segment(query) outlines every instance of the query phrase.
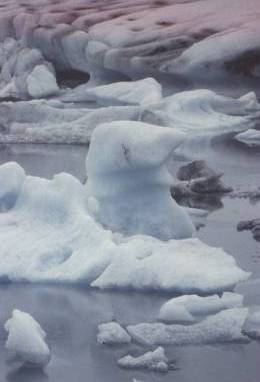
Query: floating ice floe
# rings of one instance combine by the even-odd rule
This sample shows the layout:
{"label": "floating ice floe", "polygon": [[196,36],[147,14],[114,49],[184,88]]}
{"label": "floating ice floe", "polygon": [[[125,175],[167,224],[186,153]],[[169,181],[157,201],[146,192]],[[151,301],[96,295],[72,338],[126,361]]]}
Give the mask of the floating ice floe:
{"label": "floating ice floe", "polygon": [[37,321],[29,314],[16,309],[12,312],[12,317],[5,323],[5,329],[8,333],[8,336],[5,347],[9,350],[15,360],[22,362],[23,366],[40,367],[45,367],[49,363],[51,356],[49,348],[45,341],[46,334]]}
{"label": "floating ice floe", "polygon": [[167,372],[169,367],[169,361],[165,354],[163,347],[159,347],[153,351],[150,351],[138,357],[134,357],[130,355],[126,355],[118,360],[118,365],[124,368],[135,369],[147,369],[152,371],[163,372]]}
{"label": "floating ice floe", "polygon": [[17,98],[40,98],[50,96],[58,93],[59,89],[56,80],[54,68],[51,63],[45,61],[41,52],[37,49],[32,49],[26,46],[22,43],[10,38],[5,40],[0,46],[1,57],[0,62],[0,98],[6,98],[10,97]]}
{"label": "floating ice floe", "polygon": [[[121,120],[142,121],[156,125],[167,126],[177,131],[187,133],[187,144],[195,139],[196,146],[200,146],[204,141],[209,142],[213,137],[230,133],[239,132],[255,127],[256,122],[260,115],[260,106],[253,92],[238,99],[220,96],[213,92],[206,90],[198,90],[179,93],[169,97],[161,98],[160,89],[160,84],[150,77],[142,80],[131,82],[123,82],[97,87],[90,88],[83,85],[66,93],[63,97],[53,100],[36,100],[24,102],[3,102],[0,106],[0,119],[2,130],[0,137],[0,142],[70,143],[88,143],[95,128],[101,123]],[[95,103],[88,103],[88,107],[74,104],[74,102],[81,102],[83,95],[89,91],[98,102],[100,91],[106,102],[106,106],[97,108]],[[65,96],[73,102],[63,102]],[[138,97],[135,92],[143,96]]]}
{"label": "floating ice floe", "polygon": [[253,339],[260,339],[260,310],[258,306],[257,308],[253,308],[249,313],[243,329],[247,336],[248,336]]}
{"label": "floating ice floe", "polygon": [[162,125],[175,127],[180,131],[187,133],[189,138],[200,137],[219,135],[243,131],[250,127],[254,127],[256,122],[260,115],[260,106],[253,91],[237,99],[216,94],[215,92],[204,89],[200,89],[177,93],[171,96],[164,98],[157,105],[147,106],[147,109],[151,112],[146,111],[146,119]]}
{"label": "floating ice floe", "polygon": [[198,323],[191,325],[169,325],[162,323],[142,323],[135,325],[128,326],[127,329],[132,338],[139,343],[149,345],[177,345],[202,344],[243,341],[247,342],[249,341],[248,337],[243,334],[243,326],[246,320],[248,312],[248,308],[236,308],[224,310],[214,315],[208,317]]}
{"label": "floating ice floe", "polygon": [[245,144],[249,146],[260,146],[260,130],[253,129],[249,129],[246,131],[236,135],[235,138],[236,140]]}
{"label": "floating ice floe", "polygon": [[89,88],[89,86],[80,86],[72,91],[67,92],[61,99],[67,101],[85,102],[90,101],[95,102],[100,105],[110,106],[117,105],[143,105],[143,106],[155,103],[161,101],[162,97],[162,86],[153,78],[146,78],[138,81],[116,82],[111,84]]}
{"label": "floating ice floe", "polygon": [[[0,219],[0,279],[14,281],[47,282],[80,282],[100,288],[124,288],[172,291],[195,293],[223,291],[232,288],[239,282],[247,279],[250,275],[238,267],[234,259],[221,249],[208,246],[196,238],[163,241],[150,235],[161,236],[161,232],[182,237],[189,236],[190,218],[170,197],[169,186],[171,179],[164,167],[166,157],[183,138],[170,129],[159,127],[150,132],[151,126],[140,124],[134,125],[123,121],[118,124],[108,124],[98,127],[90,146],[88,162],[88,177],[87,186],[82,185],[73,175],[61,173],[49,180],[37,177],[23,176],[23,171],[18,164],[4,165],[4,171],[0,166],[0,185],[5,183],[1,197]],[[128,210],[122,212],[121,220],[115,214],[118,202],[124,206],[124,199],[135,202]],[[130,236],[123,235],[126,216],[132,231]],[[108,221],[103,222],[103,208],[112,211]],[[157,206],[145,204],[147,194],[151,201],[156,196]],[[150,234],[139,235],[133,223],[138,222],[140,229]],[[161,214],[161,207],[166,208],[166,222]],[[7,204],[12,190],[14,204]],[[168,232],[166,225],[168,218],[173,224]],[[157,219],[162,219],[163,231],[157,225]],[[138,204],[138,193],[144,201],[143,205]],[[118,230],[112,231],[114,221],[118,224]],[[113,193],[123,199],[113,198]],[[157,193],[155,184],[162,191]],[[169,214],[167,208],[171,209],[173,215]],[[110,203],[107,195],[111,196]],[[98,151],[98,155],[92,155]]]}
{"label": "floating ice floe", "polygon": [[214,295],[205,297],[201,297],[196,295],[186,295],[174,298],[166,302],[161,308],[159,314],[159,319],[165,322],[193,322],[199,319],[204,316],[216,313],[225,309],[241,307],[243,306],[243,296],[238,294],[229,292],[225,292],[221,297]]}
{"label": "floating ice floe", "polygon": [[108,323],[100,324],[98,327],[99,332],[98,333],[97,339],[98,343],[103,344],[123,344],[131,342],[131,338],[124,328],[116,322],[110,322]]}

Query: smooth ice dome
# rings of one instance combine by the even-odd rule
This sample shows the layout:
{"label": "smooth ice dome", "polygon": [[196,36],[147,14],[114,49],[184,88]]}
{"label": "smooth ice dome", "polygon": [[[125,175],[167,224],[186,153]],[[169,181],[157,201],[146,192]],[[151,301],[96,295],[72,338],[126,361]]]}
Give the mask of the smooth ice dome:
{"label": "smooth ice dome", "polygon": [[168,301],[164,304],[162,306],[159,313],[159,319],[166,322],[193,322],[197,320],[203,316],[213,314],[225,309],[241,307],[243,306],[243,296],[238,294],[229,292],[225,292],[221,297],[214,295],[205,297],[201,297],[196,295],[187,295],[174,298]]}
{"label": "smooth ice dome", "polygon": [[5,323],[5,329],[8,333],[8,337],[5,346],[17,359],[27,366],[45,367],[49,362],[51,357],[49,349],[45,341],[46,334],[37,321],[29,314],[16,309],[12,312],[12,317]]}
{"label": "smooth ice dome", "polygon": [[146,353],[138,357],[134,357],[130,355],[127,355],[118,360],[118,365],[124,368],[135,369],[147,369],[152,371],[163,372],[167,372],[168,370],[168,358],[166,357],[164,349],[161,347],[159,347],[153,351],[146,352]]}
{"label": "smooth ice dome", "polygon": [[246,320],[248,312],[248,308],[234,308],[221,311],[215,315],[210,316],[198,323],[191,325],[167,325],[163,323],[142,323],[135,325],[128,326],[127,329],[132,338],[139,343],[149,345],[179,345],[198,344],[221,343],[226,342],[249,341],[248,337],[243,334],[243,326]]}
{"label": "smooth ice dome", "polygon": [[98,343],[105,344],[123,344],[131,342],[131,338],[124,328],[116,322],[110,322],[108,323],[100,324],[98,327],[99,332],[98,333],[97,339]]}
{"label": "smooth ice dome", "polygon": [[100,125],[93,133],[86,163],[88,177],[87,190],[88,197],[95,197],[99,205],[99,210],[96,217],[103,225],[115,231],[119,231],[127,235],[140,234],[152,235],[166,241],[172,238],[179,239],[191,237],[195,231],[191,220],[186,211],[171,198],[170,191],[172,179],[166,167],[167,161],[171,153],[186,137],[170,128],[165,128],[139,122],[120,121]]}

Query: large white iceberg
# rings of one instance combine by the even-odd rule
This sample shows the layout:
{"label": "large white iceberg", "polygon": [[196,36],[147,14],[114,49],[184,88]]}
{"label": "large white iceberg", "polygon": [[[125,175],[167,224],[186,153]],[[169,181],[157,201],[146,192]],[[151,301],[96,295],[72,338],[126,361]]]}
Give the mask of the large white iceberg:
{"label": "large white iceberg", "polygon": [[[146,125],[133,125],[121,123],[102,126],[96,129],[97,142],[93,139],[91,143],[89,155],[97,150],[99,155],[91,157],[88,161],[88,179],[86,187],[71,175],[63,173],[56,175],[50,180],[25,175],[19,165],[7,164],[0,168],[0,182],[5,184],[1,195],[1,206],[5,206],[0,214],[0,280],[42,282],[81,282],[100,288],[121,288],[146,289],[185,292],[215,292],[232,288],[239,282],[248,278],[249,274],[240,269],[233,258],[220,249],[210,247],[195,238],[164,241],[152,236],[162,232],[155,226],[150,226],[151,220],[157,224],[156,215],[161,219],[161,207],[172,209],[173,217],[166,209],[167,219],[173,222],[180,235],[187,234],[187,221],[189,229],[191,223],[184,211],[173,202],[168,194],[170,175],[164,168],[165,155],[171,151],[182,137],[168,129]],[[132,235],[125,237],[120,225],[114,232],[98,222],[103,213],[101,196],[102,190],[106,208],[110,208],[106,193],[112,197],[113,191],[123,199],[131,196],[129,201],[134,201],[140,191],[143,198],[150,192],[157,197],[158,206],[131,205],[127,212],[130,224],[138,220],[143,229],[149,231],[150,235],[140,235],[133,225]],[[114,214],[117,208],[115,199],[111,198],[112,222],[117,219]],[[99,178],[104,183],[105,188],[97,188]],[[161,191],[162,202],[156,190],[155,183]],[[140,188],[140,184],[147,184],[146,192]],[[145,218],[139,213],[139,208],[146,213]],[[151,146],[157,149],[150,157]],[[102,146],[102,131],[106,133]],[[13,203],[9,203],[11,189]],[[147,134],[147,144],[142,145]],[[140,175],[137,170],[141,165],[142,170]],[[131,195],[135,187],[137,195]],[[147,177],[143,174],[146,167]],[[125,213],[121,220],[125,222]],[[158,171],[154,171],[157,163]],[[6,173],[7,168],[11,176]]]}
{"label": "large white iceberg", "polygon": [[51,357],[49,348],[45,341],[46,334],[37,321],[29,314],[16,309],[12,312],[12,317],[5,323],[5,329],[8,333],[8,337],[5,345],[9,352],[19,361],[26,366],[39,367],[45,367],[49,362]]}

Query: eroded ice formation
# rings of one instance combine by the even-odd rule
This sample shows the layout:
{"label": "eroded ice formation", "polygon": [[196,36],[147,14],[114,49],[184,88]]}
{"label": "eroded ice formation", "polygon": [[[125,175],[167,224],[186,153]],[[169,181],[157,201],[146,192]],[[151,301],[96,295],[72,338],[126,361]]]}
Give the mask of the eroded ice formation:
{"label": "eroded ice formation", "polygon": [[49,363],[51,356],[49,348],[45,341],[46,334],[37,321],[29,314],[16,309],[12,312],[12,317],[5,323],[5,329],[8,333],[8,337],[5,345],[8,350],[16,360],[22,362],[22,365],[36,367],[45,367]]}
{"label": "eroded ice formation", "polygon": [[[100,288],[128,288],[140,290],[146,289],[194,293],[217,292],[232,288],[239,282],[248,278],[249,274],[240,269],[233,258],[220,249],[208,246],[195,238],[164,241],[150,235],[158,235],[157,220],[163,219],[161,224],[173,224],[167,234],[177,233],[171,230],[176,227],[180,236],[185,236],[191,223],[186,213],[171,200],[169,193],[170,177],[164,166],[165,160],[173,148],[183,139],[182,135],[176,134],[174,130],[156,126],[119,122],[111,125],[107,124],[97,128],[90,145],[89,158],[87,162],[89,176],[86,187],[71,175],[63,173],[56,175],[50,180],[38,177],[26,176],[21,168],[13,163],[0,166],[1,206],[5,206],[0,214],[0,279],[14,281],[49,282],[80,282]],[[124,236],[124,230],[119,224],[114,233],[100,222],[100,217],[111,208],[112,213],[109,223],[126,223],[125,217],[129,216],[129,225],[134,231],[132,235]],[[117,209],[113,195],[120,196],[119,203],[125,208],[124,199],[132,203],[126,214]],[[136,221],[148,234],[140,235],[135,226],[130,226]],[[161,214],[161,209],[169,208],[166,212],[166,222]],[[116,210],[122,214],[120,221],[114,214]],[[155,201],[158,205],[149,205],[148,201]],[[166,225],[158,233],[165,233]],[[19,244],[14,251],[14,242]],[[10,192],[13,196],[10,204]],[[149,224],[155,221],[155,226]],[[143,205],[139,205],[143,199]]]}
{"label": "eroded ice formation", "polygon": [[136,122],[120,121],[109,124],[100,125],[93,133],[86,164],[88,179],[87,190],[89,197],[95,198],[99,206],[95,216],[103,225],[111,229],[128,235],[139,234],[145,234],[165,240],[173,238],[180,239],[191,237],[194,231],[193,225],[187,213],[171,198],[170,191],[172,180],[166,166],[167,160],[172,152],[186,138],[172,129]]}

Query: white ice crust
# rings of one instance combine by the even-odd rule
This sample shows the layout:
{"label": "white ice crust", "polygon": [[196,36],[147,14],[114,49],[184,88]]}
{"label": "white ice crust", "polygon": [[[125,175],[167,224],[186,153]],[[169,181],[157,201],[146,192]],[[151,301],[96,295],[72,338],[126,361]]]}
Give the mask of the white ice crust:
{"label": "white ice crust", "polygon": [[5,323],[5,329],[8,333],[8,337],[5,346],[16,359],[26,366],[41,367],[45,367],[49,362],[51,357],[49,348],[45,341],[46,334],[37,321],[29,314],[16,309],[12,312],[12,317]]}

